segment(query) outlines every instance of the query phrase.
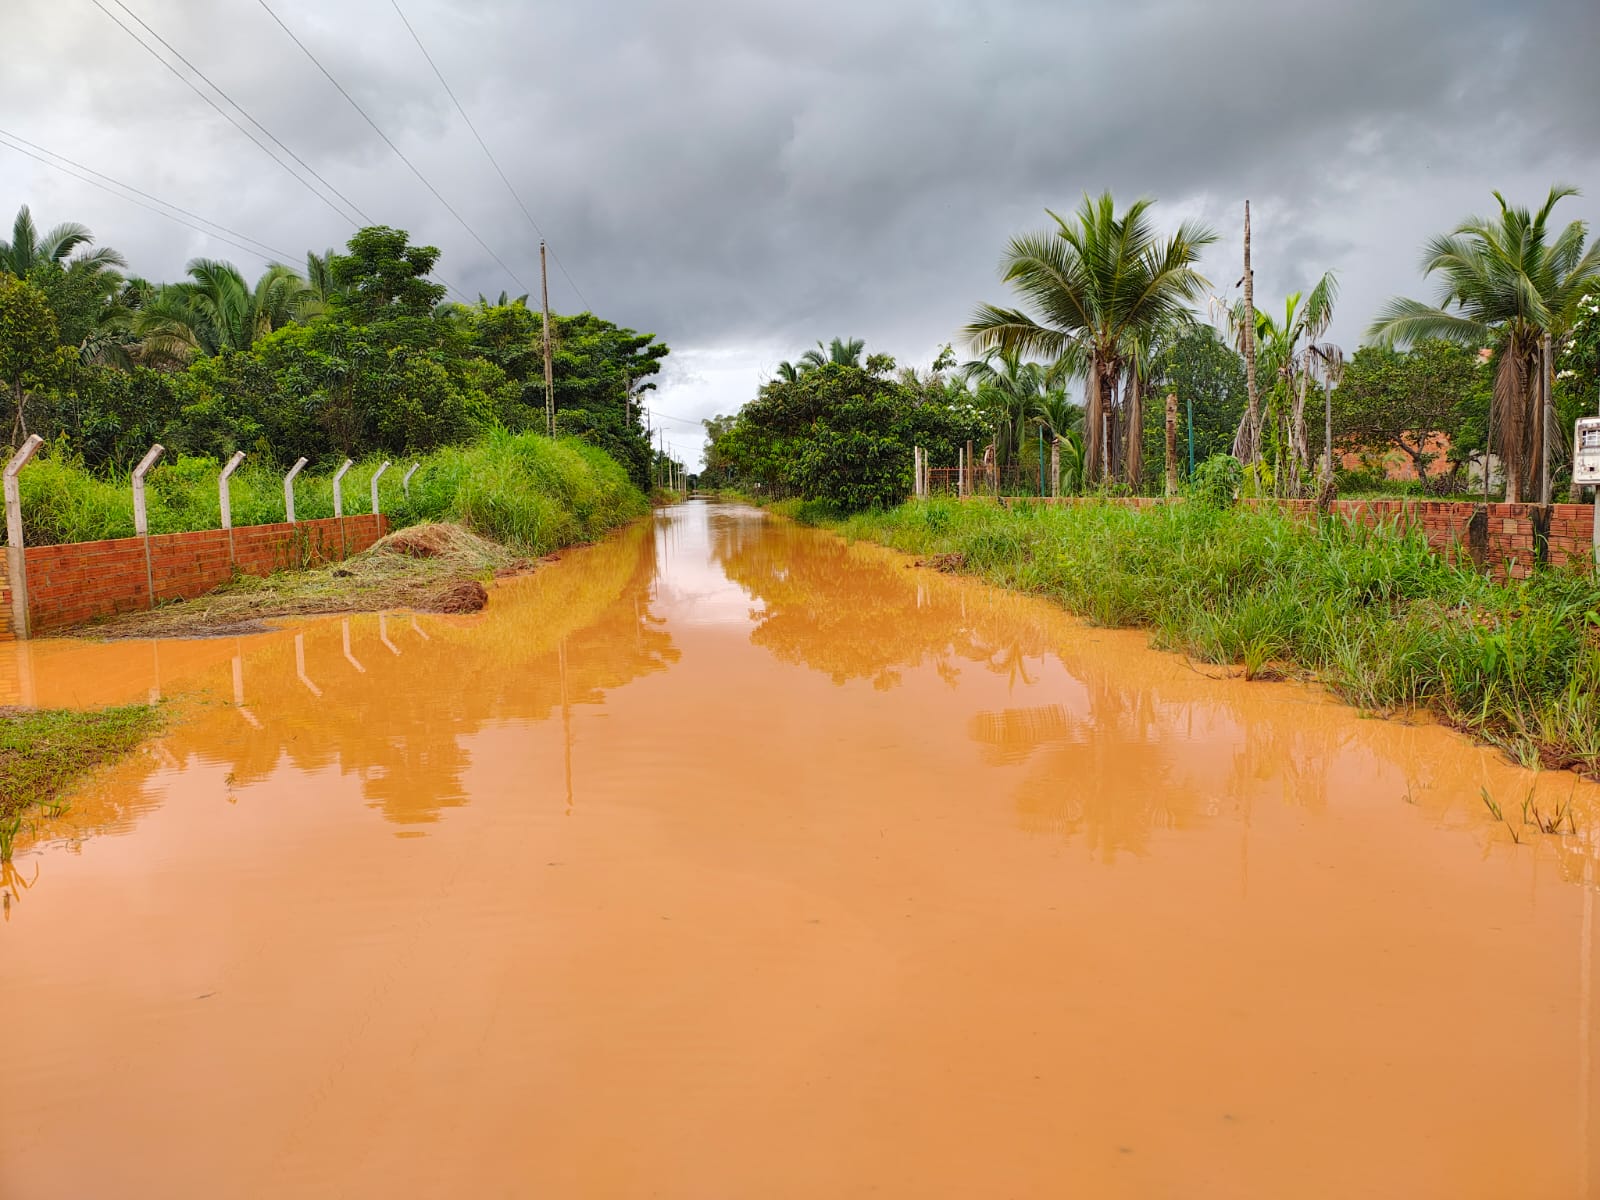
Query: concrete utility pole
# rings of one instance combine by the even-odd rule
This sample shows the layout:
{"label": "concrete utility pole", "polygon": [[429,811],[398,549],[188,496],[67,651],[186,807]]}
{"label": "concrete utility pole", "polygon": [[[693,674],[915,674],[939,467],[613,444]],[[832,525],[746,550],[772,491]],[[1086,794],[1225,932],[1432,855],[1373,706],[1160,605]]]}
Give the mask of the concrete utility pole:
{"label": "concrete utility pole", "polygon": [[1543,335],[1541,351],[1542,432],[1541,445],[1541,478],[1540,501],[1541,505],[1550,505],[1552,498],[1552,478],[1551,469],[1552,447],[1556,434],[1556,425],[1553,395],[1552,336],[1548,331]]}
{"label": "concrete utility pole", "polygon": [[555,434],[554,415],[551,317],[549,308],[545,242],[541,239],[540,246],[542,306],[543,315],[542,326],[543,361],[546,399],[547,427],[548,435],[553,438]]}

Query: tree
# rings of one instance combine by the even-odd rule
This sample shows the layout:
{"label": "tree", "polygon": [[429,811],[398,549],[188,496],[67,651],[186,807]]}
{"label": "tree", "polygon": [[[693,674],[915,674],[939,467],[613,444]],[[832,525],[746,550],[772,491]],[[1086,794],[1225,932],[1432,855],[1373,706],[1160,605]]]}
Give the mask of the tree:
{"label": "tree", "polygon": [[406,232],[383,226],[361,228],[347,243],[348,254],[333,255],[327,265],[334,291],[329,298],[333,310],[359,323],[391,317],[429,317],[448,289],[426,278],[438,261],[439,249],[429,246],[409,246]]}
{"label": "tree", "polygon": [[201,258],[187,264],[188,281],[167,284],[138,313],[133,323],[154,358],[179,362],[196,353],[209,357],[225,351],[248,349],[261,337],[294,321],[303,314],[314,296],[305,281],[289,267],[271,263],[252,287],[232,263]]}
{"label": "tree", "polygon": [[1429,483],[1429,468],[1441,457],[1440,438],[1451,439],[1450,455],[1458,465],[1463,461],[1457,445],[1464,422],[1488,396],[1487,370],[1477,355],[1455,343],[1431,339],[1404,353],[1383,345],[1363,347],[1345,367],[1341,382],[1332,395],[1339,444],[1350,450],[1400,450],[1410,458],[1420,481]]}
{"label": "tree", "polygon": [[1053,383],[1049,369],[1039,363],[1023,361],[1018,352],[996,347],[985,351],[981,358],[969,361],[961,366],[958,376],[963,382],[976,385],[975,398],[978,407],[985,415],[995,439],[996,463],[1000,468],[1019,460],[1024,432],[1035,426],[1041,407],[1052,401],[1059,407],[1066,404],[1065,396]]}
{"label": "tree", "polygon": [[1509,205],[1499,191],[1494,194],[1500,210],[1496,218],[1469,218],[1449,234],[1430,240],[1421,266],[1425,277],[1438,274],[1442,281],[1435,305],[1400,297],[1389,302],[1371,326],[1367,336],[1387,344],[1412,345],[1431,339],[1451,340],[1473,349],[1493,344],[1498,357],[1491,420],[1506,476],[1506,499],[1521,500],[1537,472],[1544,423],[1539,414],[1541,343],[1547,332],[1559,342],[1577,317],[1579,302],[1600,275],[1600,244],[1587,244],[1587,224],[1576,219],[1552,238],[1548,219],[1559,200],[1579,194],[1575,188],[1556,185],[1537,214]]}
{"label": "tree", "polygon": [[804,352],[799,361],[799,368],[802,372],[830,364],[842,366],[860,366],[865,344],[864,339],[854,338],[846,340],[835,337],[826,347],[819,339],[815,348]]}
{"label": "tree", "polygon": [[0,270],[24,279],[37,267],[50,263],[66,266],[76,265],[95,270],[121,268],[127,265],[122,255],[109,248],[92,249],[93,235],[87,227],[75,222],[62,223],[40,235],[27,205],[22,205],[15,219],[12,240],[0,242]]}
{"label": "tree", "polygon": [[1148,216],[1152,201],[1138,200],[1119,216],[1109,191],[1097,199],[1086,198],[1070,220],[1050,211],[1056,229],[1012,239],[1002,262],[1002,278],[1016,288],[1032,312],[983,304],[964,333],[978,350],[993,347],[1064,362],[1073,373],[1088,377],[1085,467],[1090,483],[1110,477],[1120,445],[1118,385],[1139,334],[1186,315],[1207,284],[1194,267],[1200,250],[1217,239],[1208,228],[1185,221],[1171,239],[1159,240]]}
{"label": "tree", "polygon": [[[1151,363],[1149,386],[1153,393],[1177,393],[1180,413],[1180,453],[1187,471],[1189,414],[1193,418],[1194,460],[1197,464],[1217,454],[1228,454],[1242,420],[1247,419],[1247,383],[1244,357],[1226,343],[1213,325],[1196,324],[1179,333]],[[1145,421],[1145,457],[1159,462],[1164,438],[1164,415],[1150,414]]]}
{"label": "tree", "polygon": [[53,386],[63,365],[57,352],[58,332],[56,321],[43,294],[31,284],[0,271],[0,386],[5,386],[13,411],[11,443],[14,448],[28,436],[26,409],[35,392]]}

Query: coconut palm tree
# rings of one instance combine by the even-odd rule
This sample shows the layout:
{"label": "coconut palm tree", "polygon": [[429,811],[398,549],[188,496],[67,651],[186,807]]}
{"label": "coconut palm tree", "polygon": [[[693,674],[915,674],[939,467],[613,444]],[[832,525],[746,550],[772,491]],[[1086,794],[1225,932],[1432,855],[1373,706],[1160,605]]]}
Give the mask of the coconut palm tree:
{"label": "coconut palm tree", "polygon": [[805,368],[787,360],[779,363],[775,373],[775,378],[780,381],[790,383],[797,381],[804,372]]}
{"label": "coconut palm tree", "polygon": [[68,269],[76,267],[92,272],[126,267],[126,261],[120,253],[107,247],[92,249],[93,235],[86,226],[73,222],[59,224],[41,235],[34,223],[29,206],[23,204],[14,220],[12,240],[0,242],[0,269],[25,279],[35,268],[54,262]]}
{"label": "coconut palm tree", "polygon": [[800,359],[798,364],[801,371],[813,369],[830,364],[835,365],[860,367],[865,346],[864,340],[857,338],[846,340],[835,337],[826,347],[819,339],[815,348],[807,351]]}
{"label": "coconut palm tree", "polygon": [[1085,468],[1090,483],[1108,476],[1118,432],[1118,385],[1138,335],[1182,315],[1204,292],[1207,283],[1194,267],[1200,250],[1217,239],[1210,229],[1185,221],[1171,238],[1159,239],[1150,219],[1151,200],[1138,200],[1119,216],[1109,191],[1095,200],[1087,196],[1071,219],[1050,212],[1055,229],[1012,239],[1002,261],[1002,278],[1016,288],[1031,311],[982,305],[964,332],[971,345],[981,350],[995,347],[1063,362],[1070,371],[1087,377]]}
{"label": "coconut palm tree", "polygon": [[304,316],[316,300],[306,281],[286,265],[270,264],[252,288],[233,264],[209,259],[194,259],[187,265],[188,281],[166,285],[138,312],[135,325],[152,357],[180,361],[197,353],[204,356],[249,348],[257,338]]}
{"label": "coconut palm tree", "polygon": [[980,408],[990,412],[996,431],[996,466],[1004,467],[1019,456],[1022,433],[1033,424],[1039,403],[1050,394],[1050,369],[1039,363],[1024,361],[1019,351],[992,347],[979,358],[963,363],[957,375],[965,385],[975,385],[975,398]]}
{"label": "coconut palm tree", "polygon": [[1576,219],[1552,238],[1549,217],[1559,200],[1580,194],[1573,186],[1555,185],[1537,214],[1509,205],[1501,193],[1494,192],[1500,211],[1493,219],[1474,217],[1427,244],[1422,265],[1423,276],[1442,276],[1436,305],[1399,297],[1383,308],[1367,334],[1381,343],[1409,345],[1438,337],[1476,348],[1492,345],[1500,350],[1491,415],[1506,476],[1506,500],[1517,501],[1532,482],[1542,446],[1543,422],[1538,418],[1541,342],[1547,333],[1558,342],[1571,326],[1581,298],[1600,276],[1600,243],[1587,244],[1587,224]]}
{"label": "coconut palm tree", "polygon": [[[1258,308],[1254,310],[1257,373],[1269,381],[1266,421],[1274,451],[1273,474],[1277,489],[1293,496],[1302,495],[1312,476],[1305,408],[1311,373],[1322,355],[1332,350],[1318,341],[1328,329],[1338,295],[1337,275],[1329,270],[1308,293],[1293,292],[1286,299],[1281,320]],[[1247,412],[1242,419],[1234,444],[1234,456],[1245,459],[1253,441],[1258,456],[1266,449]],[[1241,300],[1226,312],[1226,321],[1237,349],[1244,350],[1245,306]]]}

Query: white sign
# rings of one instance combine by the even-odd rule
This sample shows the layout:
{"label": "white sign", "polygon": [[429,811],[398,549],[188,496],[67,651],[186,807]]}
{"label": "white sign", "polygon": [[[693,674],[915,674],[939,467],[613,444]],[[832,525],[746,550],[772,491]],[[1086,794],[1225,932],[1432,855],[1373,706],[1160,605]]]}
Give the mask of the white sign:
{"label": "white sign", "polygon": [[1581,485],[1600,485],[1600,417],[1585,417],[1578,420],[1575,427],[1574,442],[1574,483]]}

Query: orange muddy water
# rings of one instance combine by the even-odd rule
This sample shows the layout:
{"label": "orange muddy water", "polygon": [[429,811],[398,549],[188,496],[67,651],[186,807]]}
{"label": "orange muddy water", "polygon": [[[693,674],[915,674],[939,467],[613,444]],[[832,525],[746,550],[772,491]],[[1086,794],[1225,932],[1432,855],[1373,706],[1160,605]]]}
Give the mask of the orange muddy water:
{"label": "orange muddy water", "polygon": [[[82,1197],[1577,1197],[1597,1194],[1592,963],[1595,789],[1566,776],[1537,779],[1442,728],[1369,720],[1300,686],[1218,679],[1132,634],[1085,628],[1054,609],[743,509],[690,502],[496,590],[482,615],[333,617],[235,641],[0,646],[0,702],[91,705],[163,696],[174,718],[162,739],[86,785],[5,870],[0,938],[0,1197]],[[1545,808],[1574,796],[1576,834],[1509,837],[1480,799],[1486,787],[1517,823],[1530,785]]]}

